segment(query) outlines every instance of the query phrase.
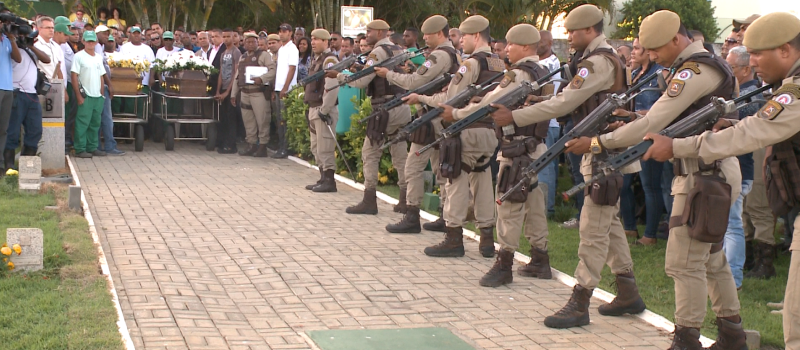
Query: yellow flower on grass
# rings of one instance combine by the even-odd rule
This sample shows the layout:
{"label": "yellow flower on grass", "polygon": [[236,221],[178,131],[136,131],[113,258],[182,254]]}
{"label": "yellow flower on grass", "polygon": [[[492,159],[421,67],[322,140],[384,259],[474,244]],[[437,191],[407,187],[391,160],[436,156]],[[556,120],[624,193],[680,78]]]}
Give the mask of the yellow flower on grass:
{"label": "yellow flower on grass", "polygon": [[379,178],[379,180],[381,184],[384,184],[389,181],[388,176],[384,175]]}
{"label": "yellow flower on grass", "polygon": [[12,249],[6,246],[1,248],[0,249],[0,253],[4,254],[2,255],[10,256],[12,252]]}
{"label": "yellow flower on grass", "polygon": [[12,169],[8,169],[6,173],[7,176],[12,176],[17,175],[19,174],[17,170]]}
{"label": "yellow flower on grass", "polygon": [[15,266],[13,262],[8,262],[7,267],[8,265],[9,270],[14,270]]}
{"label": "yellow flower on grass", "polygon": [[22,254],[21,253],[21,246],[19,244],[15,244],[12,246],[12,250],[18,255]]}

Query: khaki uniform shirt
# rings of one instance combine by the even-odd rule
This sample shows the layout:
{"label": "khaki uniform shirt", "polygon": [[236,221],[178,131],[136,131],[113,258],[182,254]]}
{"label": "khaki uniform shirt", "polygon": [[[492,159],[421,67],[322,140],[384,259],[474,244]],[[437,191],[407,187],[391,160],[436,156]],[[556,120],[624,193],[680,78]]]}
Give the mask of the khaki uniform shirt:
{"label": "khaki uniform shirt", "polygon": [[[267,73],[259,77],[265,83],[269,83],[274,81],[276,73],[276,62],[273,60],[271,55],[266,51],[262,51],[260,56],[257,58],[259,66],[265,67],[269,68],[268,69]],[[238,85],[238,78],[233,84],[231,96],[236,96],[239,91],[240,87]],[[246,52],[240,57],[240,62],[247,59],[252,59],[255,53]],[[237,74],[242,75],[246,73],[242,71]]]}
{"label": "khaki uniform shirt", "polygon": [[[395,45],[387,38],[379,40],[374,46],[376,48],[371,51],[364,66],[365,69],[378,64],[390,58],[389,53],[379,46],[384,45]],[[377,76],[373,73],[347,84],[352,87],[361,89],[367,87],[372,81]],[[346,79],[347,75],[340,72],[337,76],[338,82],[342,82]],[[382,97],[384,96],[372,96],[373,98]]]}
{"label": "khaki uniform shirt", "polygon": [[[335,88],[335,89],[323,92],[323,103],[320,107],[320,113],[326,115],[330,115],[331,111],[336,108],[336,103],[338,99],[338,80],[336,79],[326,77],[324,85],[325,90]],[[332,66],[340,62],[337,56],[329,56],[324,60],[322,67],[323,70],[328,69]],[[323,54],[315,55],[311,65],[314,65],[317,59],[321,58]],[[327,49],[322,53],[328,53],[331,49]]]}
{"label": "khaki uniform shirt", "polygon": [[[419,67],[415,73],[407,74],[389,71],[386,77],[391,84],[398,86],[406,90],[412,90],[417,88],[450,71],[452,65],[452,61],[449,54],[442,50],[433,50],[428,56],[426,61]],[[452,44],[448,39],[436,48],[448,47],[453,48]]]}
{"label": "khaki uniform shirt", "polygon": [[[419,96],[419,101],[435,108],[441,103],[445,102],[459,93],[477,81],[480,73],[480,65],[477,59],[473,58],[469,58],[463,62],[456,74],[449,83],[447,91],[435,94],[431,96]],[[491,53],[491,49],[488,45],[483,47],[477,48],[473,54],[480,52],[484,52]]]}
{"label": "khaki uniform shirt", "polygon": [[538,55],[523,58],[513,65],[510,73],[507,73],[500,85],[483,97],[479,103],[472,103],[460,109],[454,109],[453,114],[454,119],[459,120],[464,119],[474,112],[503,96],[507,93],[518,87],[524,82],[528,82],[532,81],[532,77],[526,72],[521,69],[515,68],[516,65],[530,61],[538,63]]}

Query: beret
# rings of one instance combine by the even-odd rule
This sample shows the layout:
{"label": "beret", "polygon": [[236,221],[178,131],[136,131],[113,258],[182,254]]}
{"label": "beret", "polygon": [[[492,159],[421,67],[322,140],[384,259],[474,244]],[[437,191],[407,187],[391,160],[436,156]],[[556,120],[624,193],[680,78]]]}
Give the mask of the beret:
{"label": "beret", "polygon": [[243,35],[245,39],[248,38],[258,38],[258,35],[252,32],[247,32],[243,34]]}
{"label": "beret", "polygon": [[755,20],[747,29],[744,36],[743,45],[752,50],[766,50],[776,48],[790,41],[800,34],[800,19],[794,15],[786,12],[775,12],[763,16]]}
{"label": "beret", "polygon": [[379,19],[377,19],[372,21],[367,25],[368,30],[369,29],[378,30],[386,30],[390,29],[390,27],[388,23],[383,20]]}
{"label": "beret", "polygon": [[269,34],[268,36],[268,40],[273,40],[280,41],[280,36],[277,34]]}
{"label": "beret", "polygon": [[489,25],[489,20],[484,17],[480,15],[473,15],[464,20],[459,27],[459,30],[464,34],[473,34],[478,33],[486,29]]}
{"label": "beret", "polygon": [[675,13],[667,10],[660,10],[646,17],[641,24],[639,34],[639,40],[642,46],[646,49],[653,49],[661,47],[666,44],[676,36],[679,30],[681,21],[679,16]]}
{"label": "beret", "polygon": [[421,32],[424,34],[434,34],[441,31],[448,25],[448,21],[444,16],[438,15],[433,15],[424,21],[421,28]]}
{"label": "beret", "polygon": [[596,5],[586,4],[577,7],[567,15],[564,24],[565,28],[569,31],[583,29],[591,27],[597,24],[603,20],[603,13]]}
{"label": "beret", "polygon": [[331,36],[329,32],[327,30],[320,28],[316,29],[314,29],[311,33],[311,37],[314,37],[318,39],[325,40],[330,40]]}
{"label": "beret", "polygon": [[507,42],[519,45],[529,45],[534,44],[540,41],[540,35],[538,30],[532,25],[523,23],[524,24],[518,24],[509,29],[506,35]]}
{"label": "beret", "polygon": [[744,24],[750,24],[760,17],[760,15],[758,14],[754,14],[744,19],[734,19],[733,22],[734,27],[739,27]]}

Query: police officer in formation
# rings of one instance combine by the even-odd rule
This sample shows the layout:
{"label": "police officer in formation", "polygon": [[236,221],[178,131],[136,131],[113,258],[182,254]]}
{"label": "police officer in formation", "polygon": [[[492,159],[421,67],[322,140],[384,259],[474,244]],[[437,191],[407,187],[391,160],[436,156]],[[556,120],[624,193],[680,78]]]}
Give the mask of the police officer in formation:
{"label": "police officer in formation", "polygon": [[[253,33],[244,33],[246,52],[240,57],[237,80],[233,85],[231,104],[236,105],[237,95],[241,103],[242,117],[246,132],[246,140],[248,148],[238,153],[243,156],[267,157],[267,144],[269,140],[269,124],[271,112],[270,103],[265,94],[271,87],[264,85],[275,79],[276,69],[276,63],[268,52],[258,49],[258,36]],[[267,67],[267,72],[261,76],[252,78],[253,83],[247,83],[246,67]]]}

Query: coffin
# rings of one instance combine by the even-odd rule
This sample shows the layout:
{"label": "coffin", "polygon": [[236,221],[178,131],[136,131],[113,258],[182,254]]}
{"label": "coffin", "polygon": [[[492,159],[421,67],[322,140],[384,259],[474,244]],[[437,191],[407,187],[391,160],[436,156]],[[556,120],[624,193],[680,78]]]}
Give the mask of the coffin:
{"label": "coffin", "polygon": [[137,74],[134,68],[111,67],[110,70],[110,78],[115,94],[122,95],[137,95],[141,89],[141,85],[142,77]]}
{"label": "coffin", "polygon": [[183,71],[172,72],[167,75],[165,80],[166,84],[165,89],[165,93],[172,96],[191,97],[203,97],[208,96],[208,78],[204,72],[195,70],[181,70]]}

